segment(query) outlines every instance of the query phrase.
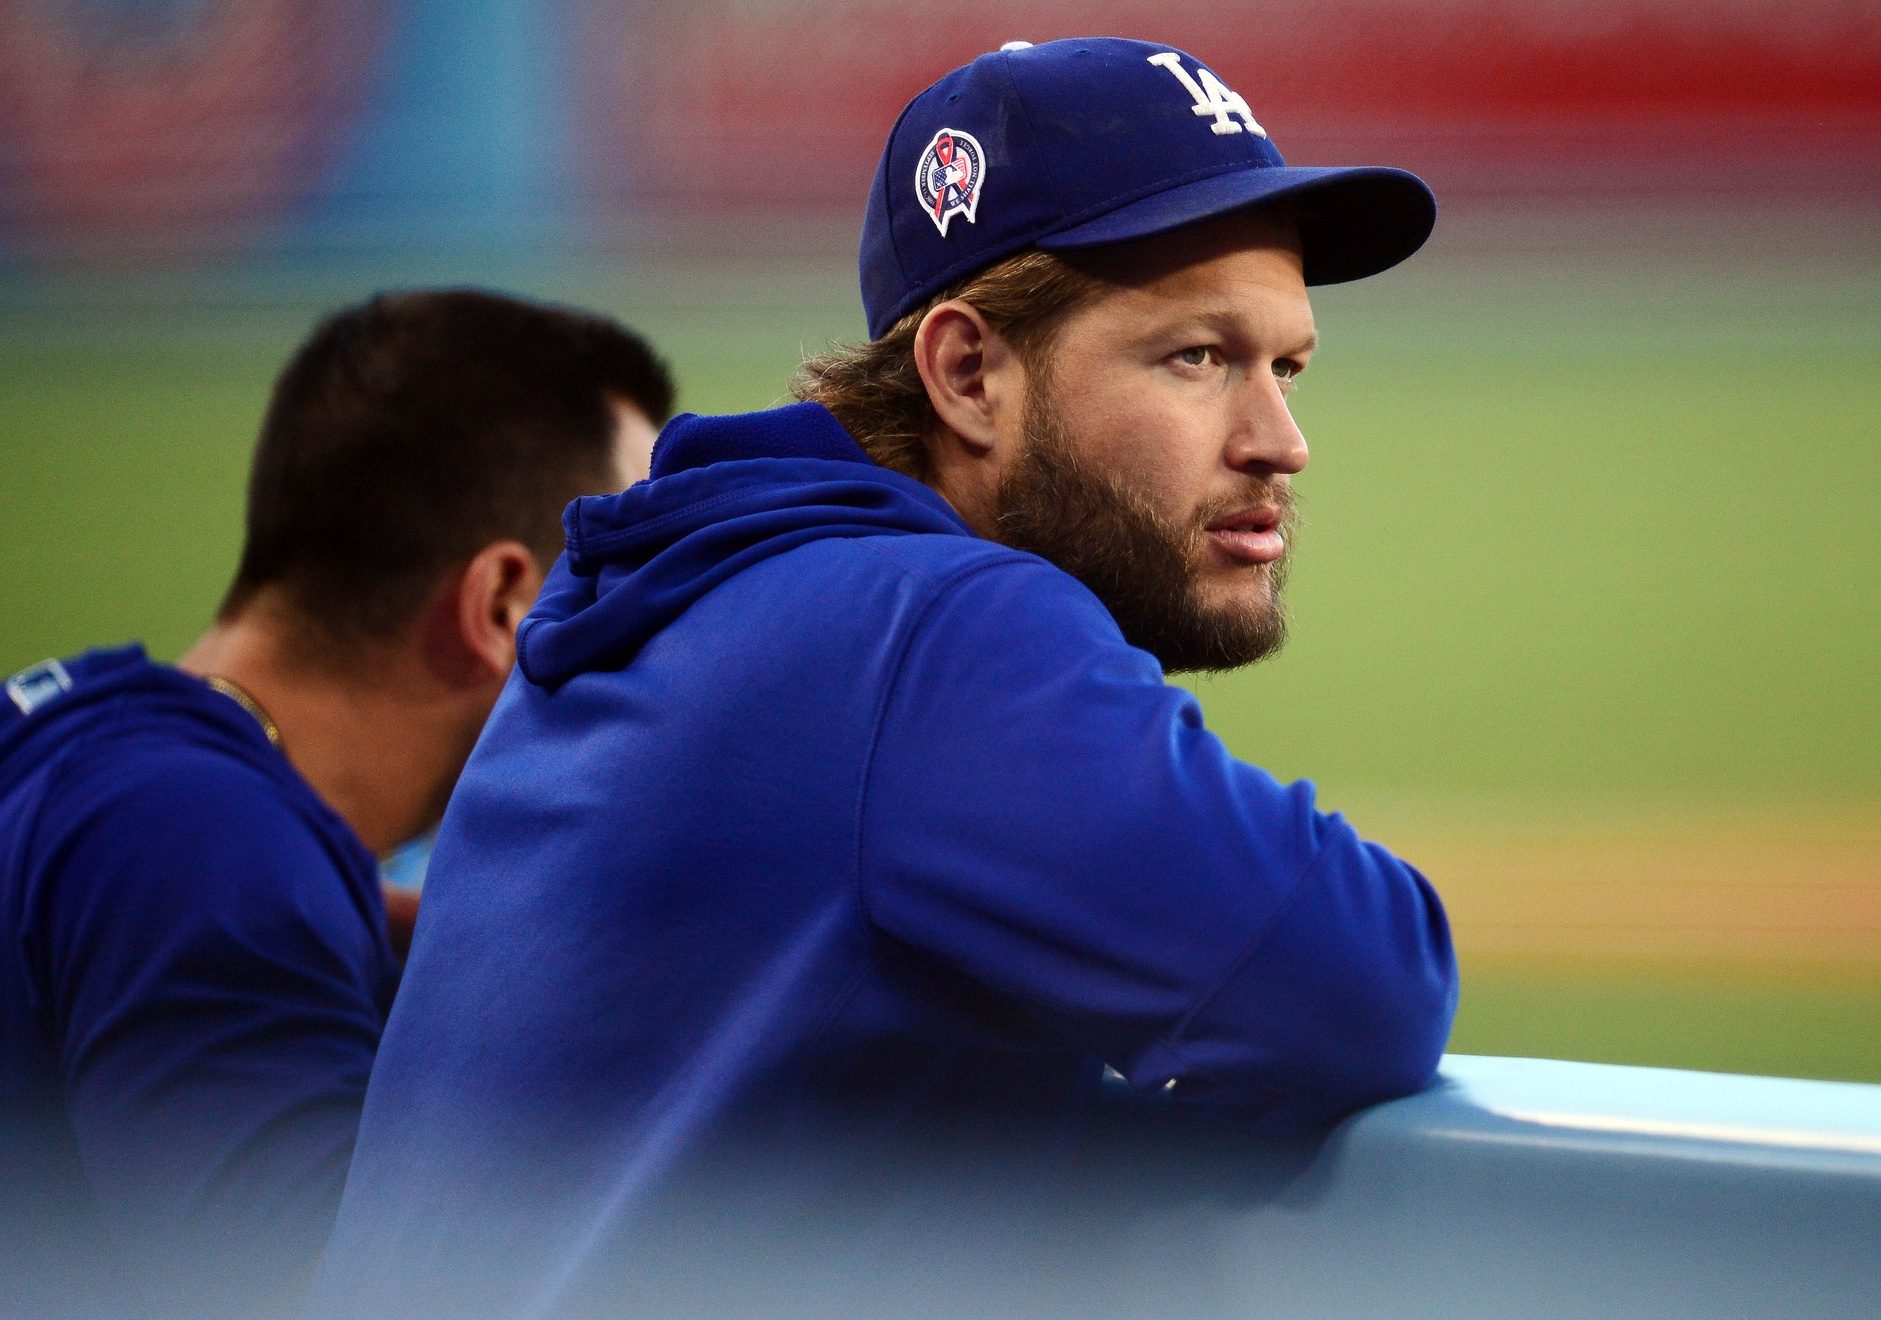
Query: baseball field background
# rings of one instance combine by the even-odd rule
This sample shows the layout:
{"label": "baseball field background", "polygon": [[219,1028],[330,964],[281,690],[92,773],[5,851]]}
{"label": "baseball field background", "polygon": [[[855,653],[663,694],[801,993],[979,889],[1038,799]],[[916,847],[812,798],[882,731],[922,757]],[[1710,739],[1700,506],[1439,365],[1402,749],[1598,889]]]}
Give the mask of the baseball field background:
{"label": "baseball field background", "polygon": [[1416,261],[1379,279],[1316,292],[1324,347],[1295,399],[1312,451],[1292,586],[1294,641],[1277,661],[1195,685],[1213,726],[1243,758],[1319,784],[1325,801],[1427,870],[1449,902],[1465,972],[1454,1049],[1881,1081],[1881,72],[1881,18],[1861,4],[1573,7],[1374,0],[1313,16],[1242,2],[1172,26],[1149,5],[971,5],[919,40],[896,5],[583,6],[578,25],[528,3],[340,5],[0,3],[0,669],[131,637],[172,658],[206,622],[235,562],[246,457],[271,375],[320,313],[387,286],[471,282],[609,310],[649,334],[673,362],[686,410],[733,411],[775,403],[801,354],[861,333],[851,254],[872,156],[900,101],[948,66],[1005,40],[1097,29],[1167,38],[1211,60],[1297,162],[1405,164],[1427,175],[1446,206],[1436,239]]}

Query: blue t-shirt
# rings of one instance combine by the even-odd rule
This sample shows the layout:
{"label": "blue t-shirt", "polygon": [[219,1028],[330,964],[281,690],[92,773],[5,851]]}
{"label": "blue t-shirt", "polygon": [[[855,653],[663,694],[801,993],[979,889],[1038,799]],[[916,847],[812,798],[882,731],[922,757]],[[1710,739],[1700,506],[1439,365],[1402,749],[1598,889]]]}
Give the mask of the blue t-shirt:
{"label": "blue t-shirt", "polygon": [[[873,464],[826,410],[807,403],[743,418],[680,418],[659,439],[652,481],[570,508],[567,550],[519,633],[519,661],[448,807],[431,865],[425,912],[369,1089],[353,1171],[315,1297],[321,1314],[811,1314],[819,1279],[849,1278],[860,1314],[889,1314],[900,1302],[856,1282],[893,1253],[951,1256],[940,1235],[976,1218],[956,1196],[938,1218],[923,1186],[1021,1198],[1074,1144],[1107,1064],[1142,1093],[1250,1128],[1307,1127],[1423,1085],[1434,1072],[1455,1005],[1455,968],[1442,908],[1418,872],[1315,806],[1311,784],[1285,784],[1233,756],[1086,587],[1046,561],[978,538],[931,489]],[[1001,1249],[991,1230],[958,1256],[968,1273]]]}
{"label": "blue t-shirt", "polygon": [[243,1312],[271,1305],[306,1279],[329,1228],[350,1155],[364,1088],[397,977],[373,857],[235,702],[131,646],[39,665],[10,680],[0,704],[0,1117],[7,1135],[0,1173],[0,1226],[7,1254],[36,1265],[42,1310],[142,1311],[166,1301],[180,1310]]}

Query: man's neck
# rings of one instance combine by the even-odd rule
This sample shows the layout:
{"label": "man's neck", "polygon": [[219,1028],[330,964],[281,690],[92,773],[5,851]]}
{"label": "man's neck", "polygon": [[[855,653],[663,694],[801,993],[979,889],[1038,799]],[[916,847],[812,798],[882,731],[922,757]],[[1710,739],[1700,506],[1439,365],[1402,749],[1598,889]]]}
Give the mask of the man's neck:
{"label": "man's neck", "polygon": [[937,460],[925,483],[945,500],[971,529],[985,539],[997,540],[997,483],[984,465],[975,465],[959,459],[950,462],[943,458]]}
{"label": "man's neck", "polygon": [[381,854],[433,824],[465,752],[466,733],[451,694],[426,681],[421,668],[395,645],[377,649],[357,663],[328,667],[308,662],[288,615],[265,599],[212,627],[177,661],[177,667],[199,677],[215,676],[233,683],[254,700],[278,728],[281,749],[308,784],[347,822],[371,851]]}

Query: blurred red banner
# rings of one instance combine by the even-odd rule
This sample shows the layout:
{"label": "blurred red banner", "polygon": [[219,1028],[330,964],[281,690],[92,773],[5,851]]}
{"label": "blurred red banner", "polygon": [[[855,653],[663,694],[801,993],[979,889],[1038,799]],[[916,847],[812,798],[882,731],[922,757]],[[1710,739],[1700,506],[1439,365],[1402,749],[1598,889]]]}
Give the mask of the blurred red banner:
{"label": "blurred red banner", "polygon": [[1364,0],[1314,7],[1219,0],[1205,6],[1047,0],[1021,6],[982,0],[916,9],[876,0],[813,4],[775,0],[717,0],[639,17],[632,41],[609,38],[615,16],[599,8],[587,40],[590,125],[606,175],[650,205],[857,208],[881,144],[902,104],[941,73],[1005,42],[1100,33],[1152,37],[1202,57],[1248,102],[1288,157],[1302,163],[1389,163],[1436,171],[1464,187],[1655,188],[1816,186],[1874,188],[1881,183],[1881,8],[1869,3],[1571,4],[1498,0]]}
{"label": "blurred red banner", "polygon": [[387,27],[379,8],[329,0],[261,0],[154,8],[54,5],[25,0],[0,0],[0,242],[40,252],[127,257],[228,249],[277,222],[319,185],[324,166],[337,155]]}

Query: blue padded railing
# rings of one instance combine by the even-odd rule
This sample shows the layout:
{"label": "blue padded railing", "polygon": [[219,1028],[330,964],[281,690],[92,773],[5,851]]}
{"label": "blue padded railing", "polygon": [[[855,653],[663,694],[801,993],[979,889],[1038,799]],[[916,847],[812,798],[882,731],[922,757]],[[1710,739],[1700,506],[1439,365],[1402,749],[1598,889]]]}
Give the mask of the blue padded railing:
{"label": "blue padded railing", "polygon": [[1881,1317],[1881,1087],[1548,1061],[1450,1056],[1430,1090],[1356,1114],[1328,1134],[1286,1141],[1116,1085],[1080,1139],[1067,1176],[1027,1174],[1029,1151],[987,1155],[998,1133],[968,1133],[957,1164],[939,1173],[918,1158],[884,1193],[751,1242],[667,1234],[659,1253],[627,1270],[597,1315],[822,1317],[1220,1320],[1432,1317],[1450,1320],[1525,1318]]}
{"label": "blue padded railing", "polygon": [[1127,1229],[1113,1222],[1106,1251],[1107,1313],[1183,1316],[1388,1317],[1881,1317],[1881,1087],[1536,1060],[1449,1056],[1430,1091],[1355,1115],[1320,1144],[1259,1165],[1238,1187],[1223,1170],[1237,1143],[1210,1140],[1183,1157],[1154,1156],[1119,1179],[1121,1196],[1151,1168],[1153,1190]]}

